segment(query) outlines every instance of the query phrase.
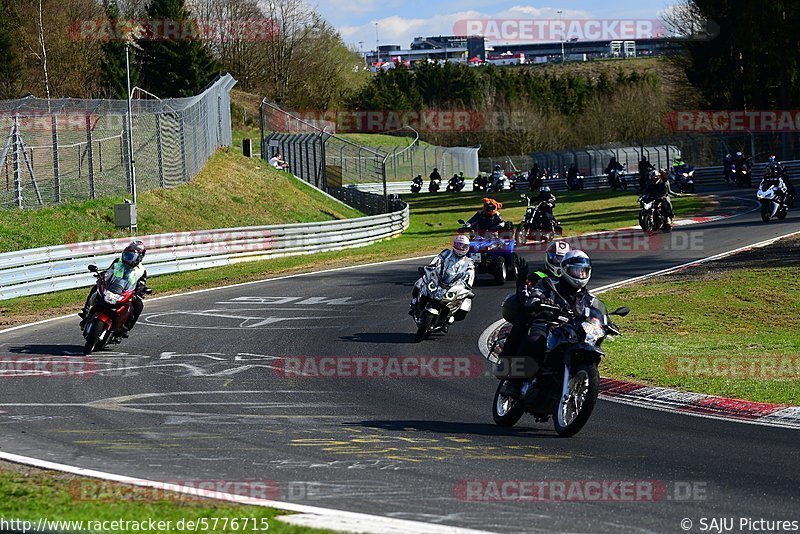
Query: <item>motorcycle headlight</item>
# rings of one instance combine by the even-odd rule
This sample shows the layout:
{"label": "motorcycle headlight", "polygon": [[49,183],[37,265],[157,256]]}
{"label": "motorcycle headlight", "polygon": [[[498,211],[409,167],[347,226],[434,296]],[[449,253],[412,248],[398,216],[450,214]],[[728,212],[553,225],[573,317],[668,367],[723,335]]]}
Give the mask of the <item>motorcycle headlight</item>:
{"label": "motorcycle headlight", "polygon": [[122,295],[119,295],[109,291],[105,291],[104,294],[104,298],[105,302],[111,305],[115,305],[122,299]]}
{"label": "motorcycle headlight", "polygon": [[600,322],[598,318],[592,318],[591,321],[586,321],[582,323],[582,327],[585,333],[585,339],[586,343],[594,345],[604,336],[605,330]]}

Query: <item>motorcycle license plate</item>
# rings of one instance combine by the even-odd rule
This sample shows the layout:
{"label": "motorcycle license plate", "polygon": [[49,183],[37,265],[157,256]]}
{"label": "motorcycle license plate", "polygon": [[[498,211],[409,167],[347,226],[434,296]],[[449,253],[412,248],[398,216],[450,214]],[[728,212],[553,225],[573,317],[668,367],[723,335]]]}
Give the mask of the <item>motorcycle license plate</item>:
{"label": "motorcycle license plate", "polygon": [[474,262],[478,262],[478,264],[481,260],[481,254],[479,253],[472,253],[471,252],[470,257],[473,261]]}

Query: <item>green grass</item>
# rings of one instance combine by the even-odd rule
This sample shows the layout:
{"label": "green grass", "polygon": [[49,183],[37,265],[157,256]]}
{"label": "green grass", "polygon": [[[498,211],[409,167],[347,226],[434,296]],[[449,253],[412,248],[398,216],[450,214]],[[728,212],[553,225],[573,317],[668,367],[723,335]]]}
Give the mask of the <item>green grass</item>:
{"label": "green grass", "polygon": [[[459,218],[468,219],[481,204],[482,194],[462,193],[457,195],[438,194],[434,195],[407,196],[411,211],[410,227],[402,236],[361,248],[243,263],[230,266],[153,277],[150,284],[157,295],[256,280],[287,274],[431,254],[435,254],[450,245]],[[573,192],[560,195],[556,213],[565,225],[565,233],[607,229],[635,224],[637,214],[635,196],[605,192]],[[86,288],[0,301],[0,328],[53,316],[75,312],[85,299]],[[508,192],[495,196],[509,206],[502,210],[505,217],[518,222],[524,209],[517,194]],[[674,200],[677,213],[700,213],[703,201],[695,197],[683,197]]]}
{"label": "green grass", "polygon": [[[715,269],[705,276],[694,276],[695,268],[680,276],[654,280],[615,290],[603,297],[610,310],[622,304],[631,308],[631,315],[619,320],[625,334],[607,347],[608,355],[600,371],[606,376],[691,391],[756,401],[800,405],[800,335],[797,323],[797,313],[800,308],[800,282],[797,277],[800,261],[796,246],[793,261],[773,268],[747,268]],[[776,362],[778,370],[787,362],[793,362],[794,374],[785,372],[778,378],[765,367],[760,366]]]}
{"label": "green grass", "polygon": [[[188,529],[178,530],[177,523],[181,520],[196,520],[206,517],[212,527],[213,518],[240,518],[238,530],[230,527],[223,529],[224,521],[218,521],[214,532],[242,532],[243,518],[248,518],[248,531],[253,532],[253,524],[261,525],[262,518],[266,520],[269,532],[278,532],[288,534],[307,534],[329,532],[323,530],[294,526],[276,520],[275,516],[286,515],[287,512],[262,507],[239,505],[201,499],[194,499],[176,494],[165,494],[150,490],[90,479],[73,477],[62,473],[14,466],[14,469],[0,471],[0,516],[7,520],[12,519],[30,520],[35,524],[41,517],[54,521],[146,521],[150,518],[159,521],[171,521],[172,527],[158,532],[182,533]],[[104,530],[104,532],[133,532],[151,530],[128,529]],[[113,498],[114,492],[123,495],[136,495],[136,499],[131,498],[125,499]],[[199,528],[200,532],[213,530]]]}
{"label": "green grass", "polygon": [[242,140],[249,137],[252,141],[252,148],[254,157],[260,155],[260,129],[253,127],[240,126],[239,128],[232,130],[232,149],[238,154],[242,154]]}
{"label": "green grass", "polygon": [[[313,222],[361,216],[359,212],[332,200],[317,190],[285,173],[279,172],[257,158],[245,158],[232,150],[223,150],[216,153],[192,182],[170,189],[159,189],[140,194],[138,201],[138,234],[143,235],[169,232],[299,222]],[[31,211],[0,210],[0,252],[83,241],[128,236],[128,231],[113,229],[113,205],[121,202],[122,198],[109,197],[90,201],[70,203]]]}

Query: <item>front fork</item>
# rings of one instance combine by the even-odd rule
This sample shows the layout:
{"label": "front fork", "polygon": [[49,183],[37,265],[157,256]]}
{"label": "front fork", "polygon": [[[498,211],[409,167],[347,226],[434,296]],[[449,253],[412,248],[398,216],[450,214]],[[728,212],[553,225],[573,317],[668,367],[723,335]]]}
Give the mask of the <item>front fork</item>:
{"label": "front fork", "polygon": [[571,356],[568,351],[564,356],[564,371],[562,385],[562,393],[561,397],[564,402],[568,400],[570,392],[570,378]]}

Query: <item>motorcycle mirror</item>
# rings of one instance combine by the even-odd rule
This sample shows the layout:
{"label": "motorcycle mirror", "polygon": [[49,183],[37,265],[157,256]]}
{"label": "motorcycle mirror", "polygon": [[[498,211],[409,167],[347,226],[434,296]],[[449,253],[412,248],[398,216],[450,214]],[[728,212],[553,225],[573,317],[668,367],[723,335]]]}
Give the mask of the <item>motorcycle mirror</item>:
{"label": "motorcycle mirror", "polygon": [[97,266],[93,264],[92,264],[88,266],[88,270],[91,272],[97,272],[98,270]]}
{"label": "motorcycle mirror", "polygon": [[144,292],[144,293],[150,295],[148,294],[152,294],[153,290],[150,288],[146,288]]}
{"label": "motorcycle mirror", "polygon": [[463,219],[459,219],[457,222],[462,225],[465,225],[466,223]]}
{"label": "motorcycle mirror", "polygon": [[627,307],[620,307],[609,314],[623,317],[629,314],[631,310]]}

